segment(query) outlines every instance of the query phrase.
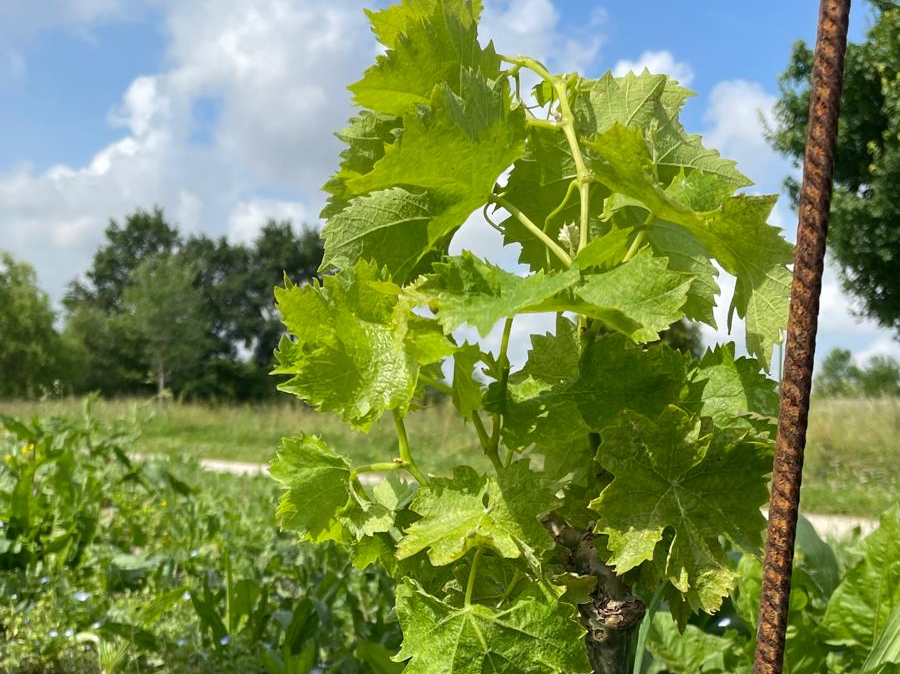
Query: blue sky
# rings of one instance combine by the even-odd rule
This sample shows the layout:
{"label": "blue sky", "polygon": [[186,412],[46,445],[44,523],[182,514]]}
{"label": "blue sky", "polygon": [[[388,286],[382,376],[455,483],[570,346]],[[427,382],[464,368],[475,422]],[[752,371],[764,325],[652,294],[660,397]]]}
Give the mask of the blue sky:
{"label": "blue sky", "polygon": [[[0,246],[36,266],[41,283],[56,302],[71,279],[85,270],[110,218],[159,203],[182,229],[249,241],[268,216],[314,222],[322,200],[318,188],[335,165],[340,145],[331,135],[352,111],[345,85],[355,80],[377,52],[362,12],[364,3],[348,0],[319,3],[297,0],[0,0]],[[677,76],[698,93],[684,111],[685,125],[739,163],[761,192],[777,191],[790,166],[762,141],[759,114],[770,118],[778,81],[795,39],[814,40],[818,0],[742,3],[646,0],[619,2],[528,0],[487,0],[481,35],[495,39],[500,50],[541,56],[556,70],[578,69],[591,76],[645,66]],[[832,273],[826,280],[819,354],[836,345],[851,347],[862,357],[876,353],[900,354],[891,335],[854,316]],[[457,244],[512,260],[477,223],[466,224]],[[851,39],[861,39],[868,21],[868,6],[858,1],[851,16]],[[796,223],[786,203],[775,211],[776,223],[791,231]],[[521,330],[543,328],[539,320]]]}

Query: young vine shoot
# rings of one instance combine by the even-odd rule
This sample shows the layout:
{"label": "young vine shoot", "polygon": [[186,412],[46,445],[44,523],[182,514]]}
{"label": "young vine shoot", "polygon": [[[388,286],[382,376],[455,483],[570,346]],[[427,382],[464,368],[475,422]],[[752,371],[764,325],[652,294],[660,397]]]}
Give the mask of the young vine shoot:
{"label": "young vine shoot", "polygon": [[[693,612],[715,613],[738,578],[727,550],[760,551],[777,407],[776,384],[765,374],[787,317],[792,248],[767,221],[777,197],[738,193],[752,183],[729,161],[684,130],[678,115],[691,92],[667,76],[645,73],[589,79],[573,73],[555,74],[532,57],[500,54],[476,37],[481,0],[407,0],[368,15],[384,52],[351,88],[359,112],[338,135],[345,144],[338,169],[326,184],[324,282],[277,289],[277,302],[290,335],[278,347],[276,373],[290,376],[279,388],[363,432],[388,413],[397,427],[397,450],[372,465],[353,465],[318,436],[285,438],[270,472],[285,490],[277,509],[281,525],[316,543],[335,541],[348,548],[357,567],[381,563],[397,581],[396,610],[405,639],[396,658],[409,674],[626,672],[635,634],[649,605],[666,607],[682,627]],[[486,473],[458,464],[450,477],[429,472],[429,447],[413,443],[416,406],[427,386],[446,392],[492,466]],[[747,357],[737,357],[734,344],[719,345],[698,359],[661,341],[660,334],[683,318],[713,326],[720,268],[737,279],[727,316],[743,318]],[[471,252],[448,255],[450,240],[468,218],[481,210],[509,244],[518,244],[529,275],[513,274]],[[526,364],[512,372],[507,352],[515,318],[538,311],[557,314],[555,331],[533,336]],[[453,338],[464,325],[485,336],[497,325],[504,326],[498,353]],[[383,474],[374,487],[361,474]]]}

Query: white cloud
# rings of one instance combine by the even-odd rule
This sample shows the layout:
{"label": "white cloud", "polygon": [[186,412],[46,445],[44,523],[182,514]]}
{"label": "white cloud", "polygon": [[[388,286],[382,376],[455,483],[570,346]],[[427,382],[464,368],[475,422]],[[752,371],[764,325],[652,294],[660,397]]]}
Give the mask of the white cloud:
{"label": "white cloud", "polygon": [[777,97],[765,91],[759,83],[742,80],[720,81],[712,90],[704,117],[707,126],[703,135],[705,145],[719,150],[723,156],[736,160],[739,169],[766,191],[779,191],[782,178],[791,171],[790,163],[781,157],[773,150],[764,137],[764,123],[774,125],[774,107]]}
{"label": "white cloud", "polygon": [[[321,5],[275,0],[155,0],[161,4],[167,41],[167,69],[135,78],[107,120],[124,131],[122,138],[98,150],[85,166],[56,166],[39,173],[26,164],[0,175],[0,230],[5,248],[36,265],[42,285],[58,300],[66,283],[86,268],[110,217],[120,219],[136,207],[164,206],[169,217],[186,231],[249,237],[268,216],[304,219],[317,212],[322,199],[318,190],[336,163],[340,145],[332,134],[351,113],[346,86],[368,66],[374,41],[361,8],[355,0],[339,0]],[[193,141],[195,104],[205,100],[215,101],[217,113],[205,142]],[[114,15],[116,4],[105,0],[72,4],[73,20],[105,20]],[[281,202],[254,198],[262,190],[286,195]],[[19,21],[26,21],[25,10],[17,9]]]}
{"label": "white cloud", "polygon": [[309,212],[303,203],[294,202],[259,199],[242,202],[237,205],[229,218],[228,238],[235,243],[247,243],[252,242],[269,219],[282,220],[290,220],[297,224],[309,221]]}
{"label": "white cloud", "polygon": [[649,70],[652,74],[667,74],[685,86],[689,86],[694,78],[693,70],[689,64],[677,61],[671,52],[663,50],[664,51],[645,51],[635,60],[620,60],[616,62],[612,69],[614,75],[623,76],[630,71],[639,74],[645,69]]}
{"label": "white cloud", "polygon": [[888,335],[878,337],[874,340],[862,351],[855,354],[854,359],[859,365],[865,365],[873,358],[879,356],[892,358],[900,362],[900,342]]}
{"label": "white cloud", "polygon": [[563,71],[583,71],[589,68],[596,58],[603,41],[599,28],[606,20],[605,12],[595,11],[581,31],[576,32],[560,27],[560,13],[550,0],[497,0],[486,4],[478,32],[483,41],[493,40],[499,53],[510,55],[525,54],[543,61],[552,69]]}

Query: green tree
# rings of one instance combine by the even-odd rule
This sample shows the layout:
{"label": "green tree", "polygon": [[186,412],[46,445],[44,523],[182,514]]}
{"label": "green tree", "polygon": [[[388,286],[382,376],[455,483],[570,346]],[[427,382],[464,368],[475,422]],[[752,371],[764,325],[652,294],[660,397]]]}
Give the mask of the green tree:
{"label": "green tree", "polygon": [[268,372],[273,363],[273,354],[284,331],[284,326],[272,300],[274,287],[284,285],[285,276],[295,284],[302,285],[317,277],[317,272],[322,262],[323,244],[318,232],[304,225],[297,232],[289,221],[268,220],[255,241],[252,253],[253,290],[261,320],[257,323],[253,341],[253,361]]}
{"label": "green tree", "polygon": [[111,220],[105,232],[105,243],[98,248],[84,280],[73,280],[63,301],[67,313],[65,331],[67,338],[81,355],[81,367],[76,369],[76,391],[99,390],[107,394],[134,394],[145,390],[147,366],[142,360],[140,345],[117,317],[122,309],[124,292],[133,273],[144,260],[155,256],[174,253],[182,242],[177,229],[167,222],[161,208],[148,211],[139,208],[121,222]]}
{"label": "green tree", "polygon": [[857,366],[853,361],[851,352],[845,349],[835,348],[825,358],[815,379],[814,389],[817,394],[829,397],[876,397],[900,395],[900,365],[893,358],[886,356],[875,356],[863,367]]}
{"label": "green tree", "polygon": [[[900,189],[900,77],[900,5],[891,0],[871,1],[876,18],[863,43],[848,45],[835,169],[835,181],[829,241],[845,289],[862,300],[864,312],[888,328],[900,329]],[[800,166],[805,144],[813,50],[801,40],[795,44],[789,66],[781,77],[781,97],[776,107],[777,126],[768,134],[773,146]],[[786,183],[796,206],[799,186],[791,177]]]}
{"label": "green tree", "polygon": [[38,288],[36,275],[31,265],[15,261],[6,251],[0,251],[0,396],[32,396],[43,387],[51,386],[59,373],[61,353],[61,341],[54,327],[54,315],[46,293]]}
{"label": "green tree", "polygon": [[147,259],[135,269],[123,294],[123,310],[119,320],[141,345],[142,354],[149,367],[159,396],[163,395],[170,380],[176,380],[199,365],[205,350],[208,333],[209,321],[202,296],[195,286],[197,271],[176,256],[160,256]]}
{"label": "green tree", "polygon": [[826,356],[815,378],[814,387],[817,394],[828,397],[850,397],[858,394],[859,390],[858,386],[860,373],[859,369],[853,362],[852,353],[845,349],[835,348]]}
{"label": "green tree", "polygon": [[319,233],[304,226],[298,230],[288,221],[268,221],[251,245],[230,243],[225,237],[212,238],[202,234],[183,239],[176,227],[167,220],[161,208],[148,211],[139,209],[119,223],[112,220],[84,280],[73,282],[65,299],[67,311],[66,333],[83,362],[77,369],[79,390],[99,389],[108,394],[135,393],[145,390],[148,367],[142,343],[121,317],[125,304],[125,294],[134,273],[146,260],[166,256],[177,258],[196,272],[193,284],[202,298],[208,323],[202,344],[204,352],[190,376],[168,381],[180,395],[205,398],[246,399],[273,395],[268,374],[273,364],[273,352],[284,329],[274,309],[273,288],[282,284],[285,274],[299,285],[314,277],[323,257]]}
{"label": "green tree", "polygon": [[895,396],[900,395],[900,365],[893,358],[886,356],[875,356],[861,372],[860,385],[863,394],[868,397]]}
{"label": "green tree", "polygon": [[105,232],[106,243],[96,251],[91,268],[86,275],[91,284],[86,285],[78,281],[72,283],[68,296],[69,301],[88,300],[103,311],[110,312],[120,308],[123,294],[134,270],[147,258],[175,252],[181,243],[179,232],[166,221],[162,208],[156,207],[151,211],[139,209],[126,217],[122,225],[112,219]]}

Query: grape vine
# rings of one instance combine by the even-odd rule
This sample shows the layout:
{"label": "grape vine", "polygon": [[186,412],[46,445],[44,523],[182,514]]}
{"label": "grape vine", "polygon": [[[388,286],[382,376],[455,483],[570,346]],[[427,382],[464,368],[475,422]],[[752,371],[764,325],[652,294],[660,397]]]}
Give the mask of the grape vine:
{"label": "grape vine", "polygon": [[[681,125],[678,114],[691,93],[666,75],[556,75],[532,57],[500,55],[477,39],[479,0],[407,0],[368,16],[385,52],[351,89],[360,111],[338,135],[345,144],[339,169],[326,184],[324,282],[275,290],[288,333],[278,348],[276,373],[290,377],[279,388],[365,432],[387,412],[397,428],[397,456],[356,467],[317,436],[285,438],[270,473],[286,489],[277,509],[281,524],[313,542],[336,541],[348,548],[357,567],[380,563],[397,579],[396,609],[405,639],[396,658],[409,674],[443,672],[630,673],[634,637],[648,605],[665,607],[682,627],[693,612],[716,612],[738,577],[727,550],[759,551],[777,404],[775,385],[765,372],[786,321],[791,247],[767,221],[776,197],[735,194],[751,181]],[[406,431],[426,386],[446,392],[492,466],[487,474],[461,464],[449,476],[429,473],[428,447],[415,447]],[[660,334],[682,318],[714,326],[719,267],[736,278],[728,316],[744,318],[747,357],[736,357],[734,344],[719,345],[698,359],[660,342]],[[449,256],[449,242],[468,217],[478,211],[519,250],[530,274],[513,274],[469,251]],[[555,312],[555,331],[533,336],[526,364],[513,372],[507,353],[517,315]],[[502,342],[497,354],[453,337],[465,325],[485,336],[502,323]],[[385,478],[372,487],[359,476],[374,471]],[[540,82],[523,92],[522,74]]]}

